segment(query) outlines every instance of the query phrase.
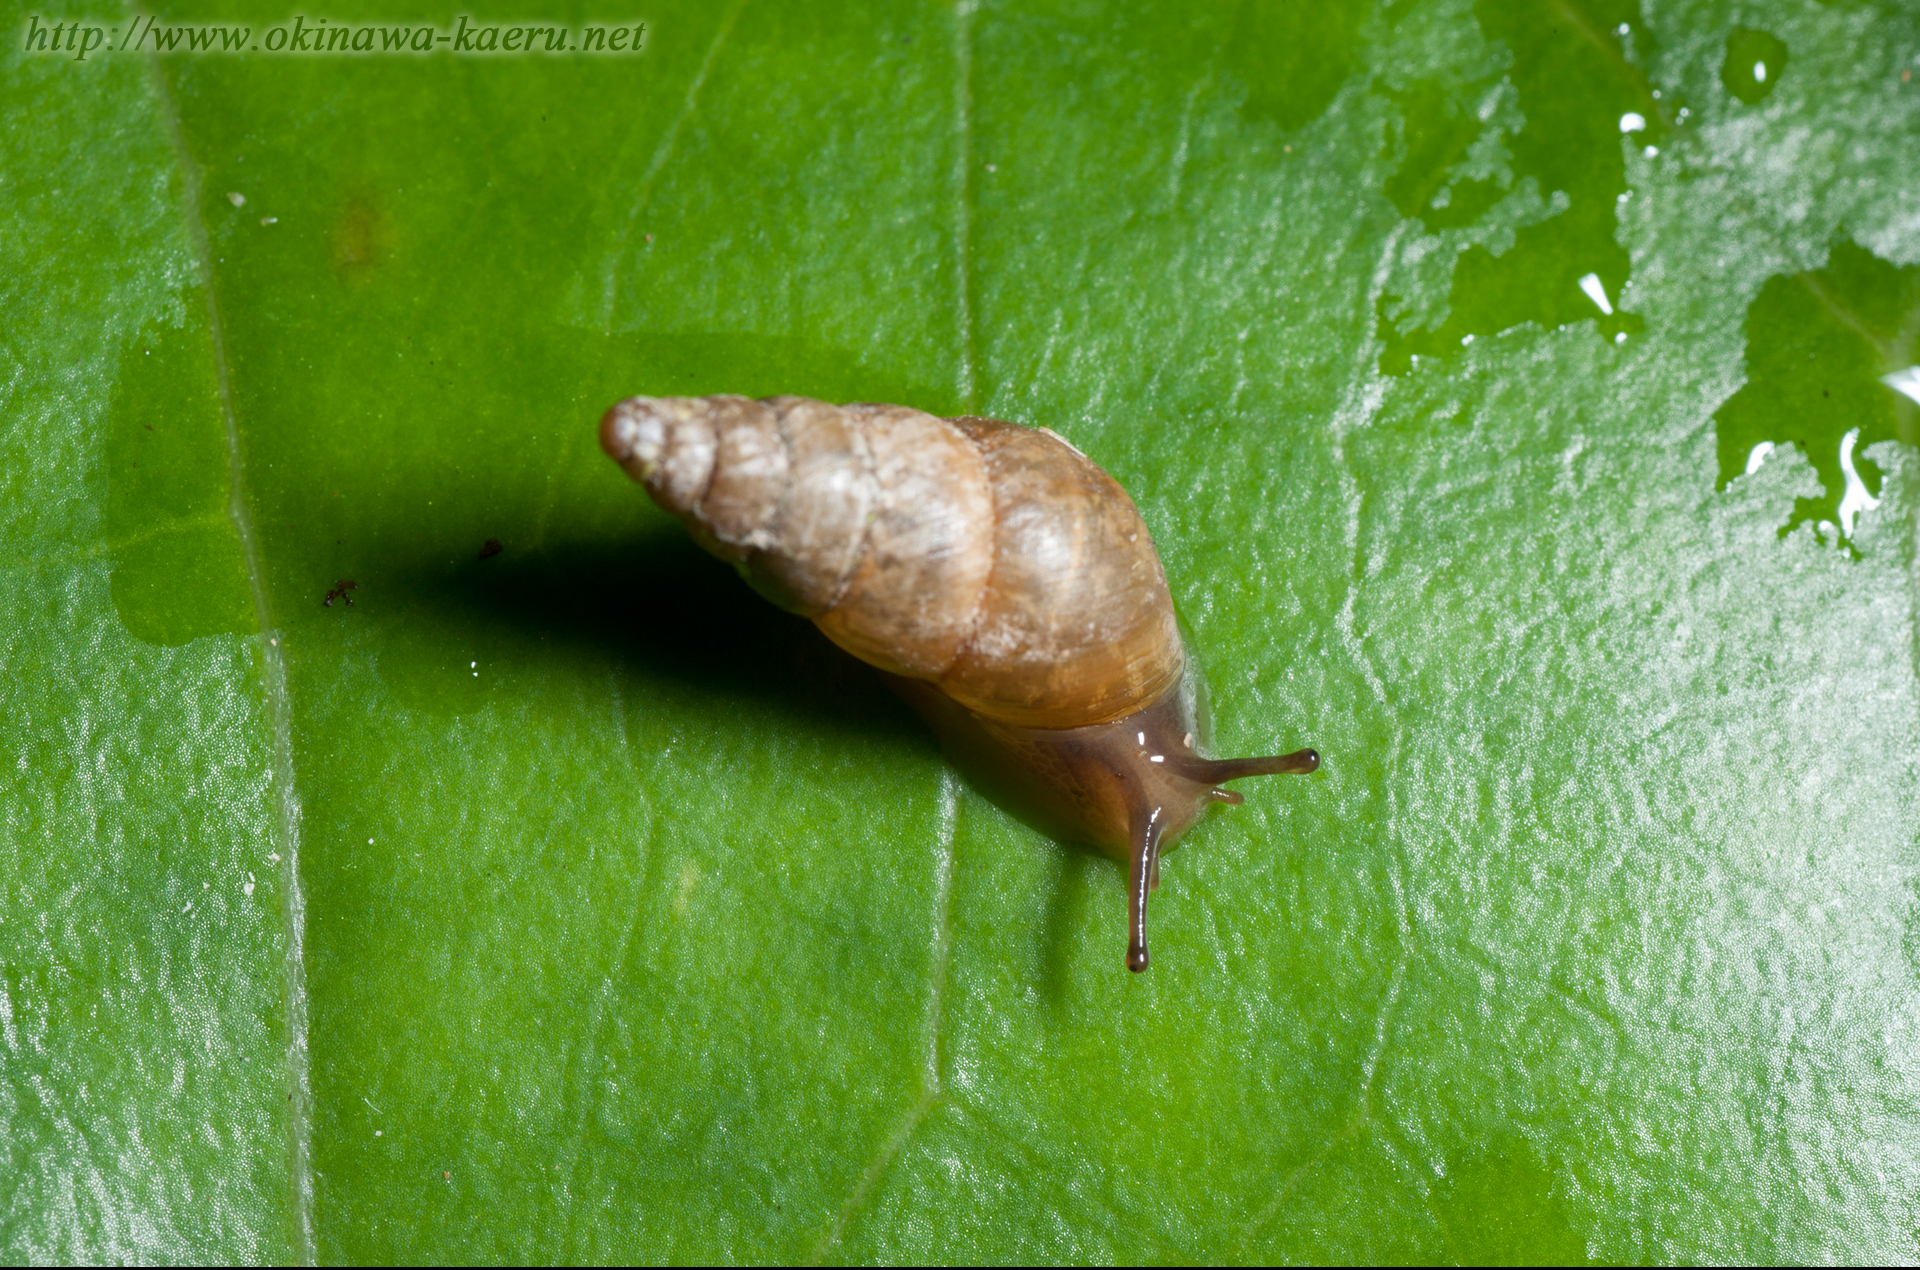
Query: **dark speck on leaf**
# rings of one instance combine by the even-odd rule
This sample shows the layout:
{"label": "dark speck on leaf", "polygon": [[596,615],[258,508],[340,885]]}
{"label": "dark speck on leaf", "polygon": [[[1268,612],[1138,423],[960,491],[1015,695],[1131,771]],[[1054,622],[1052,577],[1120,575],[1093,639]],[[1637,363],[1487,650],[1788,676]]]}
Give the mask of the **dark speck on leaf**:
{"label": "dark speck on leaf", "polygon": [[479,553],[478,558],[483,560],[501,553],[503,547],[499,540],[489,538],[484,544]]}
{"label": "dark speck on leaf", "polygon": [[333,589],[328,591],[323,602],[324,606],[330,607],[336,598],[344,599],[347,606],[352,606],[354,602],[350,592],[358,587],[357,582],[350,580],[341,580],[336,583]]}

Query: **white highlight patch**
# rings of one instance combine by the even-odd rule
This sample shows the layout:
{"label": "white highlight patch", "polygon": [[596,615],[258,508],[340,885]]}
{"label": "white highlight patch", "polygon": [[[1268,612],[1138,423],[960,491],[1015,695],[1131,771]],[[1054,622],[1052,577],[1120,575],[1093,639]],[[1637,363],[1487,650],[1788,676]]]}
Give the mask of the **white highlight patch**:
{"label": "white highlight patch", "polygon": [[1845,492],[1838,511],[1842,533],[1848,538],[1852,537],[1858,516],[1861,512],[1876,509],[1881,501],[1870,495],[1854,464],[1853,453],[1858,440],[1860,429],[1856,427],[1843,436],[1840,448],[1840,460],[1846,483]]}
{"label": "white highlight patch", "polygon": [[673,910],[676,916],[684,916],[687,910],[690,898],[700,881],[700,874],[697,866],[690,860],[683,860],[680,866],[678,879],[673,901]]}
{"label": "white highlight patch", "polygon": [[1588,273],[1580,278],[1578,283],[1583,292],[1596,304],[1605,315],[1613,315],[1614,309],[1608,298],[1603,284],[1596,273]]}
{"label": "white highlight patch", "polygon": [[1753,71],[1753,77],[1757,83],[1764,83],[1767,78],[1767,68],[1764,61],[1758,61],[1754,64]]}
{"label": "white highlight patch", "polygon": [[1754,446],[1750,452],[1745,465],[1745,474],[1750,476],[1757,472],[1775,448],[1775,443],[1771,441],[1762,441]]}
{"label": "white highlight patch", "polygon": [[1882,376],[1880,382],[1916,402],[1920,405],[1920,364]]}
{"label": "white highlight patch", "polygon": [[1627,112],[1620,117],[1619,124],[1619,129],[1622,134],[1640,131],[1646,129],[1646,120],[1642,115],[1636,112]]}

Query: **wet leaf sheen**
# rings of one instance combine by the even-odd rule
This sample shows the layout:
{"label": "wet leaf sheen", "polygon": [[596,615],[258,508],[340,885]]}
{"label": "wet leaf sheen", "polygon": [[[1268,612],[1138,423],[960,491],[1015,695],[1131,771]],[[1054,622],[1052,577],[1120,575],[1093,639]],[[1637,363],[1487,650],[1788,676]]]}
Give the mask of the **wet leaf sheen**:
{"label": "wet leaf sheen", "polygon": [[[21,1261],[1753,1262],[1911,1260],[1920,1219],[1920,934],[1914,540],[1920,239],[1911,192],[1920,29],[1894,5],[1397,0],[1376,4],[732,4],[653,7],[639,56],[54,56],[5,39],[0,162],[0,631],[0,1257]],[[598,413],[623,394],[717,391],[893,401],[1051,426],[1110,470],[1139,501],[1204,664],[1222,752],[1322,751],[1313,778],[1249,784],[1166,860],[1148,975],[1127,975],[1120,871],[1034,834],[963,783],[877,679],[702,555],[595,447]],[[328,21],[452,21],[364,0]],[[240,0],[162,20],[287,20]],[[12,8],[5,29],[128,15]],[[533,18],[573,25],[633,16],[571,6]]]}

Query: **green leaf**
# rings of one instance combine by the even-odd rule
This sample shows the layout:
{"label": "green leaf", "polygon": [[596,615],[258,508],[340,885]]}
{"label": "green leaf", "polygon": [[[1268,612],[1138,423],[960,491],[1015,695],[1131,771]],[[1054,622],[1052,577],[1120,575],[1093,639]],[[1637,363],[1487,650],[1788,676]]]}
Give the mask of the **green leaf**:
{"label": "green leaf", "polygon": [[[546,14],[487,3],[467,26],[646,23],[638,54],[190,54],[84,47],[90,25],[126,39],[148,12],[8,9],[0,115],[0,631],[0,1258],[21,1261],[1860,1261],[1910,1260],[1920,1219],[1920,726],[1915,539],[1920,243],[1910,191],[1920,38],[1897,5],[1838,4],[1737,16],[1703,0],[1400,0],[1379,4],[731,4],[601,12],[572,1]],[[625,394],[714,391],[890,401],[1051,426],[1115,474],[1141,505],[1206,668],[1219,752],[1322,751],[1313,778],[1250,784],[1169,856],[1153,906],[1154,968],[1127,975],[1120,870],[1039,836],[965,784],[879,680],[698,551],[594,445],[598,415]],[[294,14],[226,0],[153,20],[243,23],[263,43]],[[364,2],[323,15],[327,26],[444,24],[460,15]]]}
{"label": "green leaf", "polygon": [[1727,91],[1740,100],[1750,105],[1756,104],[1770,93],[1785,69],[1789,50],[1779,38],[1765,31],[1736,26],[1727,33],[1726,57],[1721,70],[1721,80]]}
{"label": "green leaf", "polygon": [[1794,443],[1812,463],[1822,482],[1819,497],[1796,499],[1791,526],[1816,520],[1823,539],[1851,536],[1856,515],[1877,506],[1878,471],[1870,461],[1854,455],[1877,442],[1897,439],[1909,447],[1916,445],[1915,406],[1920,403],[1920,380],[1904,373],[1920,359],[1920,266],[1897,269],[1848,241],[1834,244],[1827,268],[1771,277],[1749,307],[1746,319],[1748,382],[1716,412],[1722,486],[1760,466],[1779,443]]}

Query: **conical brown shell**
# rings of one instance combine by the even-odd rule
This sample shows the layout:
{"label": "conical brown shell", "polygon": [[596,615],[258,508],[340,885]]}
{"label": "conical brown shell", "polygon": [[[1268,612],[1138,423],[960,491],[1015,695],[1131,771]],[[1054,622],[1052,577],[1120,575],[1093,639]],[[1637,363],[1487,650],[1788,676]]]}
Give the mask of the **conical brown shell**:
{"label": "conical brown shell", "polygon": [[841,647],[888,672],[928,681],[957,703],[988,719],[1033,728],[1078,727],[1119,718],[1154,702],[1177,683],[1185,660],[1162,567],[1138,512],[1120,485],[1052,432],[979,418],[941,419],[903,406],[829,405],[802,397],[714,398],[632,398],[613,407],[602,420],[601,443],[663,507],[681,517],[703,546],[735,564],[769,598],[811,618]]}

